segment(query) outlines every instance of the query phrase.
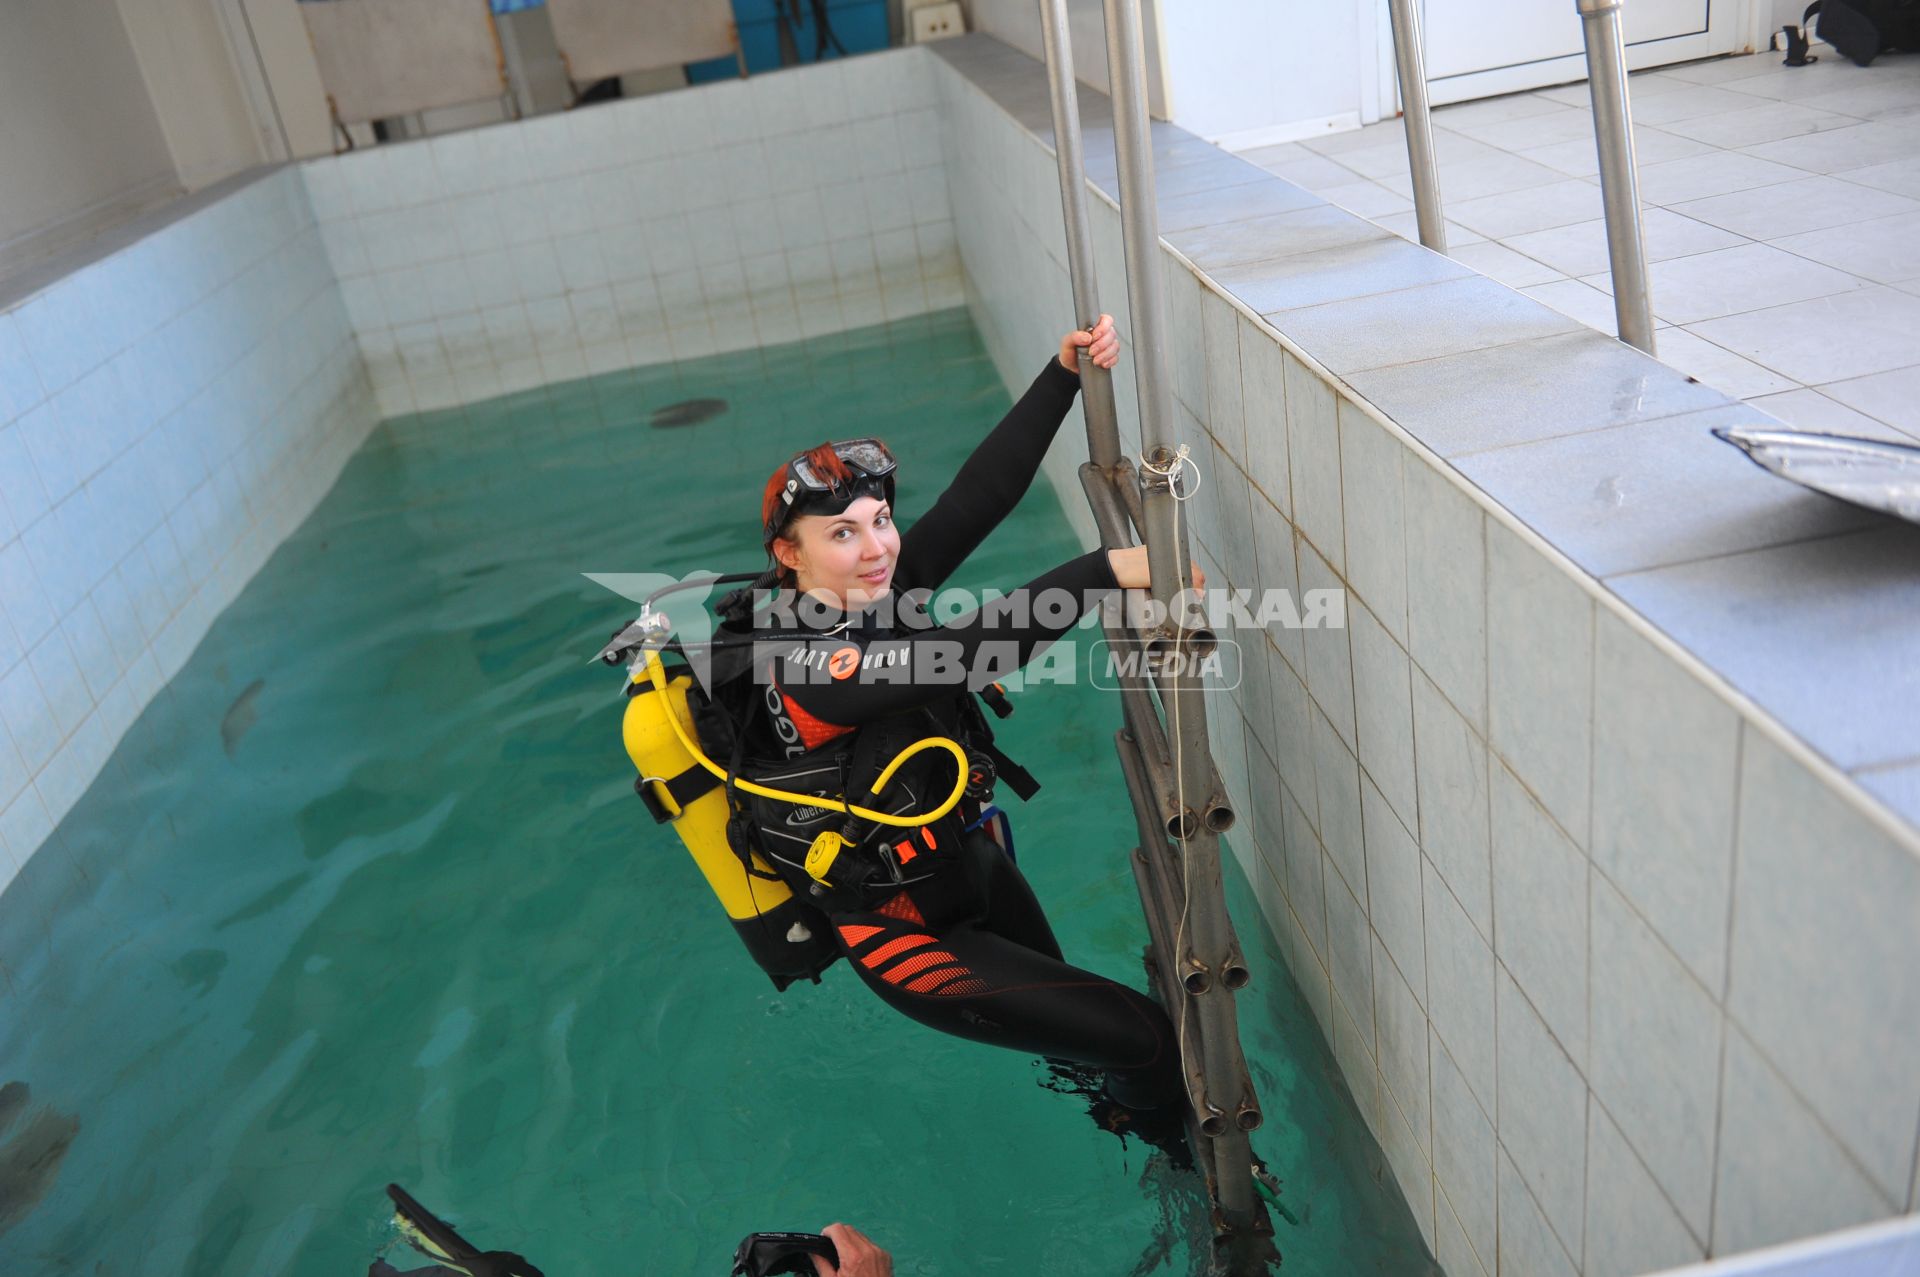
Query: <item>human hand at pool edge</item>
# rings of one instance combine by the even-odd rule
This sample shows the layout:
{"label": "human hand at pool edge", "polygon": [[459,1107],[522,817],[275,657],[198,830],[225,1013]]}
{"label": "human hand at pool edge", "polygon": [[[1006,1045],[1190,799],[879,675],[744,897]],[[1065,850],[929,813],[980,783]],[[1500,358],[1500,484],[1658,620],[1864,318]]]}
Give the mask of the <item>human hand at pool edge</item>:
{"label": "human hand at pool edge", "polygon": [[1077,331],[1066,334],[1062,339],[1059,360],[1064,369],[1077,375],[1081,371],[1078,360],[1079,348],[1086,348],[1094,363],[1100,368],[1110,370],[1117,364],[1119,344],[1111,316],[1103,314],[1094,329]]}
{"label": "human hand at pool edge", "polygon": [[[1147,548],[1143,546],[1134,546],[1108,550],[1109,562],[1121,589],[1147,589],[1152,587]],[[1191,587],[1195,592],[1205,590],[1205,576],[1198,564],[1190,560]]]}
{"label": "human hand at pool edge", "polygon": [[880,1277],[893,1277],[891,1255],[855,1229],[840,1223],[833,1223],[823,1229],[823,1235],[833,1242],[839,1258],[837,1269],[825,1259],[816,1255],[809,1256],[819,1277]]}

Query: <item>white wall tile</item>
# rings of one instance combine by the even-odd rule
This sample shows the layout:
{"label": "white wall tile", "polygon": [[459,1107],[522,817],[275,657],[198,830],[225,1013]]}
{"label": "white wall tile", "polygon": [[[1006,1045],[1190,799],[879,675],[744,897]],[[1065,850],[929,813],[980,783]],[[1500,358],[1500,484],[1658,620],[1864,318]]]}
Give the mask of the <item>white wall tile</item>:
{"label": "white wall tile", "polygon": [[1338,422],[1335,395],[1331,387],[1289,353],[1283,358],[1288,447],[1292,488],[1290,506],[1296,526],[1333,569],[1342,570],[1345,560]]}
{"label": "white wall tile", "polygon": [[1555,1234],[1569,1253],[1578,1253],[1583,1243],[1585,1150],[1588,1092],[1585,1079],[1520,989],[1503,969],[1498,975],[1497,1017],[1498,1095],[1496,1126],[1500,1143],[1525,1180]]}
{"label": "white wall tile", "polygon": [[1286,428],[1285,353],[1273,336],[1244,315],[1238,318],[1241,371],[1241,398],[1246,446],[1246,465],[1250,479],[1285,516],[1291,509],[1291,482]]}
{"label": "white wall tile", "polygon": [[1289,904],[1317,955],[1324,961],[1328,951],[1324,877],[1325,853],[1293,792],[1289,790],[1284,796],[1283,819],[1287,822],[1288,874],[1286,885]]}
{"label": "white wall tile", "polygon": [[1242,369],[1239,337],[1241,316],[1217,292],[1202,286],[1200,308],[1203,331],[1206,387],[1205,420],[1208,428],[1237,465],[1245,469],[1248,463],[1242,396]]}
{"label": "white wall tile", "polygon": [[[1326,881],[1329,965],[1334,993],[1352,1018],[1367,1057],[1374,1054],[1373,996],[1373,938],[1364,907],[1349,885],[1337,872],[1329,874]],[[1349,1083],[1357,1086],[1357,1074],[1349,1072]],[[1370,1063],[1366,1073],[1373,1073]]]}
{"label": "white wall tile", "polygon": [[1491,1269],[1480,1258],[1468,1241],[1464,1227],[1444,1193],[1440,1177],[1436,1174],[1437,1236],[1434,1254],[1443,1271],[1451,1277],[1491,1277]]}
{"label": "white wall tile", "polygon": [[1185,267],[1169,263],[1165,268],[1166,290],[1166,322],[1169,329],[1167,355],[1174,397],[1203,420],[1206,414],[1206,348],[1201,305],[1201,286],[1192,272]]}
{"label": "white wall tile", "polygon": [[1403,824],[1413,828],[1418,822],[1412,706],[1409,680],[1411,667],[1408,657],[1363,601],[1351,600],[1348,613],[1359,759]]}
{"label": "white wall tile", "polygon": [[1594,606],[1592,599],[1553,564],[1505,528],[1489,523],[1487,599],[1489,742],[1574,840],[1585,847],[1588,830],[1592,708],[1592,657]]}
{"label": "white wall tile", "polygon": [[1495,958],[1489,942],[1478,932],[1431,864],[1425,865],[1423,874],[1428,978],[1428,1012],[1435,1029],[1484,1112],[1493,1113],[1496,1099],[1495,1072]]}
{"label": "white wall tile", "polygon": [[[1429,1023],[1418,998],[1389,953],[1376,936],[1374,960],[1374,1011],[1377,1036],[1377,1055],[1383,1080],[1417,1147],[1421,1165],[1420,1183],[1431,1184],[1432,1119],[1429,1071]],[[1418,1214],[1422,1194],[1409,1189],[1408,1196]]]}
{"label": "white wall tile", "polygon": [[1352,657],[1350,649],[1344,587],[1329,565],[1305,539],[1295,539],[1303,603],[1307,595],[1318,592],[1336,597],[1341,607],[1330,620],[1339,623],[1311,624],[1300,632],[1305,655],[1304,682],[1312,698],[1329,719],[1351,751],[1355,742]]}
{"label": "white wall tile", "polygon": [[1414,735],[1418,775],[1419,835],[1423,849],[1482,935],[1493,935],[1488,761],[1485,744],[1421,671],[1413,675]]}
{"label": "white wall tile", "polygon": [[1492,1124],[1444,1043],[1435,1032],[1430,1037],[1433,1165],[1440,1192],[1441,1234],[1444,1238],[1447,1214],[1452,1213],[1478,1265],[1489,1267],[1496,1252],[1496,1214],[1497,1210],[1496,1141]]}
{"label": "white wall tile", "polygon": [[1885,1195],[1904,1202],[1911,1183],[1915,1130],[1920,1128],[1920,982],[1912,978],[1920,963],[1920,860],[1880,832],[1763,735],[1749,727],[1743,730],[1740,813],[1728,1006],[1735,1018],[1873,1176]]}
{"label": "white wall tile", "polygon": [[1503,765],[1494,765],[1490,777],[1495,950],[1577,1066],[1584,1067],[1587,1055],[1588,863]]}
{"label": "white wall tile", "polygon": [[1534,1277],[1575,1277],[1577,1270],[1562,1242],[1555,1234],[1533,1193],[1509,1157],[1503,1153],[1499,1160],[1499,1246],[1498,1271],[1503,1274],[1514,1273]]}
{"label": "white wall tile", "polygon": [[1343,397],[1338,406],[1347,579],[1398,642],[1406,642],[1407,561],[1402,466],[1407,450],[1383,428]]}
{"label": "white wall tile", "polygon": [[1406,532],[1409,652],[1467,721],[1484,734],[1487,660],[1484,511],[1419,458],[1409,458],[1403,466]]}
{"label": "white wall tile", "polygon": [[1366,890],[1363,831],[1360,802],[1358,762],[1322,714],[1314,713],[1311,740],[1314,756],[1314,771],[1321,839],[1333,863],[1357,895],[1364,897]]}
{"label": "white wall tile", "polygon": [[1724,989],[1726,940],[1730,909],[1738,718],[1733,709],[1604,608],[1596,625],[1593,859],[1716,997]]}
{"label": "white wall tile", "polygon": [[1372,923],[1421,1006],[1426,1004],[1426,969],[1421,851],[1369,778],[1361,775],[1369,912]]}
{"label": "white wall tile", "polygon": [[1712,1133],[1717,1113],[1723,1017],[1714,1000],[1604,879],[1594,880],[1592,908],[1592,1043],[1588,1074],[1596,1100],[1606,1106],[1692,1232],[1703,1239],[1709,1233],[1713,1177]]}
{"label": "white wall tile", "polygon": [[1880,1218],[1897,1209],[1743,1033],[1736,1028],[1728,1032],[1720,1115],[1712,1253],[1730,1254]]}
{"label": "white wall tile", "polygon": [[1582,1268],[1583,1277],[1632,1277],[1702,1260],[1705,1247],[1693,1236],[1599,1103],[1590,1106],[1586,1178],[1587,1200],[1586,1251]]}
{"label": "white wall tile", "polygon": [[0,427],[15,420],[44,399],[45,391],[38,374],[31,360],[14,315],[10,313],[0,313]]}

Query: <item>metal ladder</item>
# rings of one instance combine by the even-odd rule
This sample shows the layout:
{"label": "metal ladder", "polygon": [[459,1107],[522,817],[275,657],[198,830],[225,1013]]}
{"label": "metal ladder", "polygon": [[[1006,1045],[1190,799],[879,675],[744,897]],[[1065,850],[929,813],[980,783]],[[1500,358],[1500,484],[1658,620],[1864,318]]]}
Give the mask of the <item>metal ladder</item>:
{"label": "metal ladder", "polygon": [[[1142,630],[1112,608],[1103,615],[1107,640],[1116,650],[1142,650],[1148,660],[1118,674],[1125,722],[1114,741],[1137,823],[1138,845],[1130,858],[1151,941],[1149,970],[1179,1035],[1193,1151],[1209,1193],[1217,1255],[1232,1273],[1265,1272],[1272,1228],[1255,1190],[1249,1135],[1264,1117],[1243,1056],[1233,995],[1250,974],[1225,906],[1221,882],[1219,836],[1234,824],[1234,809],[1211,759],[1199,660],[1217,647],[1214,634],[1173,611],[1173,600],[1191,586],[1185,530],[1177,502],[1185,497],[1181,461],[1169,440],[1171,409],[1141,28],[1137,0],[1106,0],[1108,58],[1112,81],[1133,360],[1140,405],[1143,468],[1137,469],[1121,452],[1111,374],[1084,360],[1082,373],[1089,456],[1079,475],[1106,548],[1145,543],[1162,621]],[[1090,329],[1100,316],[1085,184],[1083,150],[1064,0],[1041,0],[1075,314]]]}

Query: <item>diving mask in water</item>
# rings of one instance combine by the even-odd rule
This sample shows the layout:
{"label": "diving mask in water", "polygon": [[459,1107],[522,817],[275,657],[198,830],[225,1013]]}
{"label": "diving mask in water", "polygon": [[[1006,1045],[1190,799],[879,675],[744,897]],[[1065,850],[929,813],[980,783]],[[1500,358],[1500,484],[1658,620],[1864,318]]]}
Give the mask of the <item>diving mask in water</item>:
{"label": "diving mask in water", "polygon": [[732,1277],[773,1277],[780,1274],[802,1274],[809,1277],[816,1271],[808,1256],[817,1255],[825,1258],[837,1268],[839,1264],[838,1252],[831,1240],[819,1234],[783,1232],[761,1232],[748,1235],[740,1244],[735,1253]]}

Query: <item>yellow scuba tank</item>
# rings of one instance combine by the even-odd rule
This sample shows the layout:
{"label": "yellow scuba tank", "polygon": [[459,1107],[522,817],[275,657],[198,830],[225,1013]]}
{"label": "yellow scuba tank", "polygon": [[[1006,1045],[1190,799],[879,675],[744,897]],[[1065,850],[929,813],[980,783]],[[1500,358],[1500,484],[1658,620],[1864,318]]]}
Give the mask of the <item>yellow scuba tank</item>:
{"label": "yellow scuba tank", "polygon": [[639,773],[635,788],[659,822],[671,823],[753,957],[781,989],[799,978],[814,978],[838,956],[825,915],[795,896],[756,852],[752,854],[753,874],[728,841],[729,804],[725,788],[700,767],[684,742],[697,739],[688,695],[693,678],[684,670],[663,681],[652,678],[649,666],[659,664],[658,654],[649,654],[646,665],[635,665],[622,725],[623,744]]}

